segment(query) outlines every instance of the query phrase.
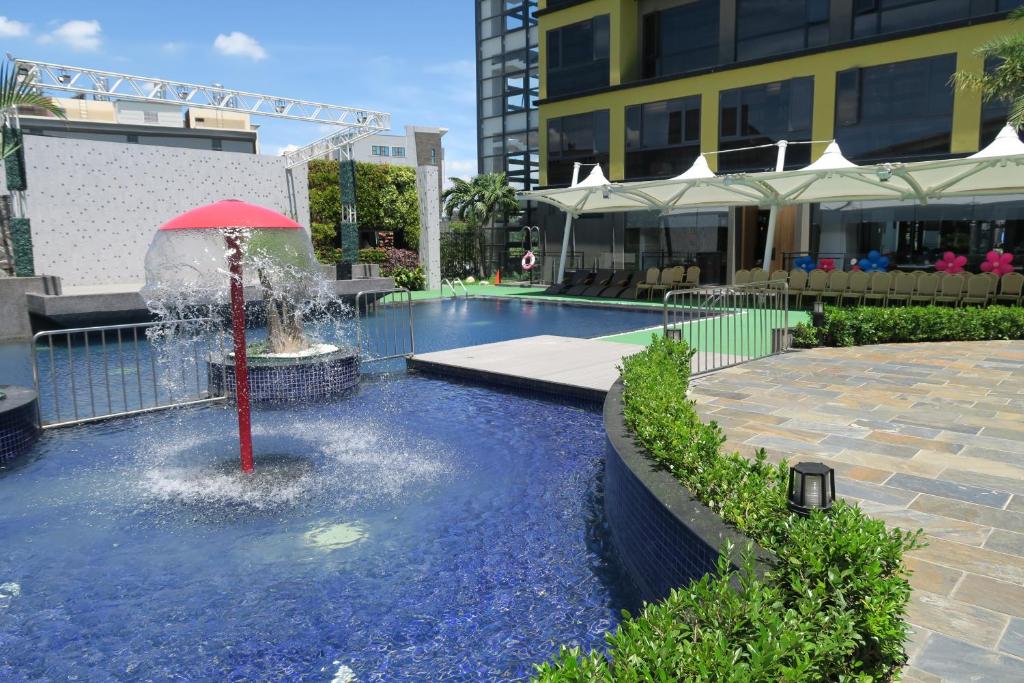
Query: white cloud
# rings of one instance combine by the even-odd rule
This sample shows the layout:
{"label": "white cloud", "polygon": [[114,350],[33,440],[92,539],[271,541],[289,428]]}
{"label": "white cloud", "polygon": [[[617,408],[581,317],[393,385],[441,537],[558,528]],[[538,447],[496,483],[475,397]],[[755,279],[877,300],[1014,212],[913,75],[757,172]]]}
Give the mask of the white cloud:
{"label": "white cloud", "polygon": [[29,25],[15,20],[9,19],[4,16],[0,16],[0,37],[7,38],[15,38],[27,36],[29,32]]}
{"label": "white cloud", "polygon": [[75,50],[88,51],[96,50],[101,45],[101,24],[96,20],[72,20],[66,22],[50,33],[41,37],[40,41],[44,43],[57,42],[63,43]]}
{"label": "white cloud", "polygon": [[277,148],[277,155],[281,156],[299,149],[299,146],[294,144],[289,144]]}
{"label": "white cloud", "polygon": [[213,45],[215,49],[225,55],[232,56],[248,57],[254,61],[260,61],[267,57],[266,51],[256,39],[242,32],[235,31],[228,34],[219,34],[216,38]]}
{"label": "white cloud", "polygon": [[458,177],[468,179],[477,174],[477,159],[448,159],[446,158],[444,162],[444,174],[443,185],[446,189],[451,186],[450,177]]}
{"label": "white cloud", "polygon": [[182,42],[169,41],[162,44],[161,47],[161,51],[167,54],[177,54],[182,52],[186,49],[186,44]]}

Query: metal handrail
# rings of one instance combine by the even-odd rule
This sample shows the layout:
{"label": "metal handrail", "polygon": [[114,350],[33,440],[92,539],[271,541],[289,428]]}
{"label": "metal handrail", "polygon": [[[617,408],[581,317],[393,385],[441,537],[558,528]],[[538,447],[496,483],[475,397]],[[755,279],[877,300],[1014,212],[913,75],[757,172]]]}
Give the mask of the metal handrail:
{"label": "metal handrail", "polygon": [[771,280],[755,283],[674,290],[667,292],[663,299],[663,335],[686,341],[696,351],[692,363],[692,374],[698,375],[781,353],[789,348],[789,290],[787,281]]}
{"label": "metal handrail", "polygon": [[[208,387],[203,389],[199,355],[193,358],[195,392],[186,399],[176,399],[168,393],[166,402],[161,399],[160,383],[156,357],[150,352],[147,367],[143,364],[139,341],[139,331],[144,329],[147,339],[151,328],[193,325],[201,328],[210,325],[217,329],[217,349],[223,351],[224,336],[218,321],[210,317],[178,320],[116,325],[84,327],[44,331],[35,334],[32,339],[32,365],[33,381],[37,396],[37,420],[43,429],[79,424],[176,407],[202,404],[225,400],[225,395],[211,396]],[[64,419],[61,403],[62,393],[54,342],[55,336],[64,336],[67,355],[67,379],[70,385],[70,419]],[[50,361],[49,383],[52,388],[54,421],[44,420],[42,405],[44,400],[39,365],[39,353],[48,351]],[[85,379],[88,395],[88,413],[83,405],[80,411],[75,356],[72,340],[75,335],[81,335],[84,351]],[[94,383],[92,357],[96,352],[102,357],[103,379]],[[120,397],[111,381],[112,369],[120,378]],[[129,366],[133,366],[134,382],[128,380]],[[98,349],[89,339],[99,335]],[[148,373],[149,386],[143,387],[144,373]],[[117,349],[114,363],[108,348]],[[43,339],[48,341],[42,352],[38,346]],[[120,409],[115,409],[116,397],[120,399]],[[145,394],[152,389],[152,403]],[[98,410],[98,405],[102,408],[104,394],[106,410]],[[97,401],[97,384],[102,391]],[[137,407],[128,407],[137,398]],[[179,369],[185,379],[184,364]],[[108,332],[113,338],[108,346]],[[126,357],[125,346],[130,349]]]}
{"label": "metal handrail", "polygon": [[[361,291],[356,294],[355,301],[356,329],[356,345],[359,352],[361,362],[371,362],[403,357],[407,358],[415,354],[415,340],[412,303],[412,294],[407,288],[398,287],[390,289]],[[403,336],[398,329],[401,323],[392,309],[402,304],[407,316],[408,342],[407,350],[403,351],[401,341]],[[364,335],[362,314],[364,309],[368,312],[371,307],[376,311],[379,307],[383,307],[383,315],[377,318],[372,328]],[[382,350],[381,354],[364,353],[364,342],[368,351],[376,348]],[[398,295],[398,301],[387,301],[393,295]]]}
{"label": "metal handrail", "polygon": [[444,288],[446,284],[451,291],[453,298],[457,298],[458,294],[454,284],[458,284],[464,290],[464,295],[468,298],[470,294],[467,288],[460,278],[450,279],[446,278],[441,281],[440,296],[443,296]]}

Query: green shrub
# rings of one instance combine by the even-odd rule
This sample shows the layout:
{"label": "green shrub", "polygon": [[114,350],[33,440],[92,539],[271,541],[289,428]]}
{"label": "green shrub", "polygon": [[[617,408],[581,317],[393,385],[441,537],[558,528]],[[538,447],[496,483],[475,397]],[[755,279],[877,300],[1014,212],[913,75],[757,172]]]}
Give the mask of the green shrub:
{"label": "green shrub", "polygon": [[537,669],[539,681],[613,681],[891,680],[905,661],[904,646],[908,630],[902,616],[911,591],[901,555],[917,545],[918,534],[886,529],[883,522],[868,518],[859,508],[839,501],[828,514],[814,513],[806,518],[790,513],[786,505],[787,465],[770,466],[761,450],[753,460],[722,452],[724,438],[716,423],[703,424],[687,394],[692,351],[683,343],[655,336],[646,350],[623,361],[625,423],[654,460],[671,472],[694,496],[777,557],[777,562],[762,581],[751,575],[748,558],[740,572],[731,572],[725,548],[716,573],[673,592],[668,598],[625,620],[607,639],[608,654],[563,648],[556,660]]}
{"label": "green shrub", "polygon": [[816,330],[803,322],[794,330],[794,345],[802,347],[819,346],[851,346],[886,343],[944,341],[975,341],[999,339],[1024,339],[1024,308],[999,306],[957,308],[933,306],[917,307],[884,307],[826,308],[823,328]]}
{"label": "green shrub", "polygon": [[390,274],[394,278],[396,287],[404,287],[412,291],[422,290],[425,289],[426,281],[425,274],[422,267],[409,268],[398,266],[393,269]]}
{"label": "green shrub", "polygon": [[380,264],[385,262],[387,257],[387,251],[383,248],[365,248],[358,251],[358,263]]}
{"label": "green shrub", "polygon": [[339,262],[342,254],[341,249],[336,246],[337,230],[334,225],[326,223],[311,223],[311,238],[314,249],[315,256],[319,262],[327,264],[333,264]]}

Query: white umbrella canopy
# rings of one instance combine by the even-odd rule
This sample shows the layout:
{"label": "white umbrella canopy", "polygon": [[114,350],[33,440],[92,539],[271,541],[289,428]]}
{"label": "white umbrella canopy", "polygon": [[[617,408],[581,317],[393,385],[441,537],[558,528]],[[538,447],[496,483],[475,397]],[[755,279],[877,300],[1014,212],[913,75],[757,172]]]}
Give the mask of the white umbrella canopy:
{"label": "white umbrella canopy", "polygon": [[700,154],[687,171],[670,179],[623,184],[615,189],[617,193],[629,193],[635,198],[645,200],[653,210],[666,211],[677,209],[754,205],[765,203],[767,199],[763,188],[741,182],[742,176],[718,176],[712,172],[704,156]]}
{"label": "white umbrella canopy", "polygon": [[520,199],[535,201],[552,205],[573,216],[590,213],[634,211],[653,209],[646,200],[637,198],[628,193],[620,193],[618,190],[623,184],[615,184],[608,181],[599,165],[595,165],[589,174],[585,179],[570,187],[524,192],[519,193]]}

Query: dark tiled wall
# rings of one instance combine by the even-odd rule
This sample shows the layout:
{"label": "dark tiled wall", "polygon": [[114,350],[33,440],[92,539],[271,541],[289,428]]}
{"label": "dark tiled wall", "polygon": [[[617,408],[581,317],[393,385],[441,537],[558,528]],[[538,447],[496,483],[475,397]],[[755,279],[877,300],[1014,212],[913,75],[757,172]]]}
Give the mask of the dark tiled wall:
{"label": "dark tiled wall", "polygon": [[37,419],[37,400],[34,392],[21,387],[0,387],[8,396],[0,402],[0,463],[4,463],[17,457],[28,451],[38,438],[39,430]]}
{"label": "dark tiled wall", "polygon": [[[355,386],[359,380],[359,357],[354,354],[338,353],[325,360],[308,360],[304,362],[285,364],[250,364],[248,368],[251,402],[256,403],[277,403],[319,399],[338,395]],[[210,392],[216,394],[223,392],[225,383],[228,398],[234,401],[236,394],[235,367],[229,363],[226,367],[216,363],[210,363],[208,367]]]}

